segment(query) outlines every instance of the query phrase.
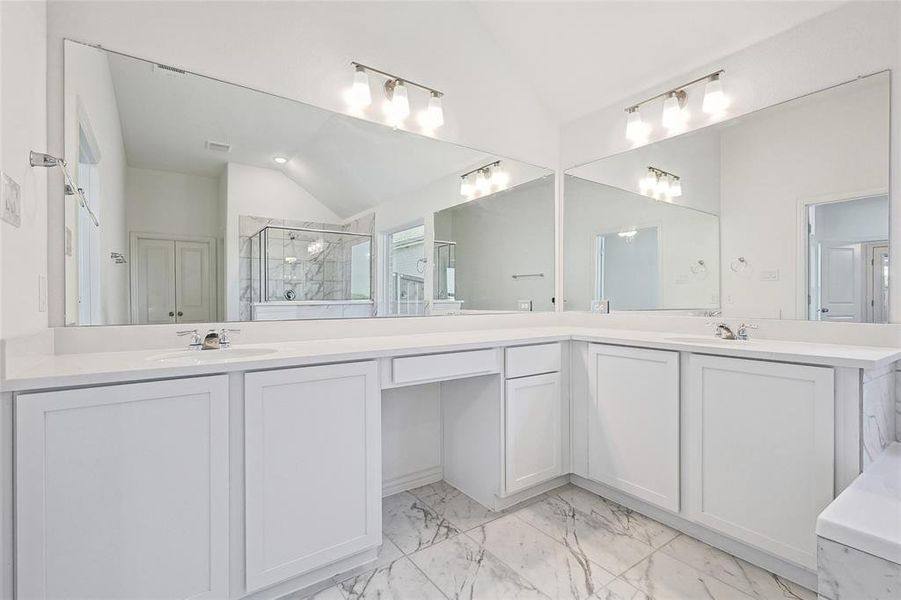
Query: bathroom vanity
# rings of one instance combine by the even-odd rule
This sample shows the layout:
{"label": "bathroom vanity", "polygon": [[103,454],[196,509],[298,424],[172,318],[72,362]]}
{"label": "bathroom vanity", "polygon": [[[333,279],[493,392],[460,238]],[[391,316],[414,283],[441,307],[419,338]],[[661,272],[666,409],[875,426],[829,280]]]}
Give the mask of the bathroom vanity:
{"label": "bathroom vanity", "polygon": [[381,541],[382,447],[412,432],[383,420],[382,407],[398,390],[438,384],[440,388],[441,470],[408,482],[408,488],[442,478],[488,508],[499,511],[570,480],[809,586],[816,570],[816,516],[863,469],[862,405],[870,375],[891,367],[901,356],[900,349],[774,340],[723,341],[710,334],[629,330],[613,316],[562,320],[546,317],[535,323],[474,331],[463,328],[412,335],[388,335],[389,321],[380,321],[380,335],[245,345],[205,352],[147,350],[43,356],[9,371],[3,385],[15,395],[16,576],[18,595],[32,599],[68,595],[129,597],[139,593],[182,598],[269,597],[300,588],[374,560]]}

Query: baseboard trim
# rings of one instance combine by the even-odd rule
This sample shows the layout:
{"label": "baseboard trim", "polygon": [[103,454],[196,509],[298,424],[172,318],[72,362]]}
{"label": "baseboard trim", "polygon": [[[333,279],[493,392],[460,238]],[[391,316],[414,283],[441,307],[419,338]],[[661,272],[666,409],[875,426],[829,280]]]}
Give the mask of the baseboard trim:
{"label": "baseboard trim", "polygon": [[382,495],[384,497],[440,481],[443,477],[443,469],[441,465],[437,466],[385,480],[383,480]]}
{"label": "baseboard trim", "polygon": [[610,487],[573,474],[569,478],[573,484],[656,520],[695,538],[785,578],[813,591],[817,590],[817,572],[784,560],[732,538],[640,500]]}

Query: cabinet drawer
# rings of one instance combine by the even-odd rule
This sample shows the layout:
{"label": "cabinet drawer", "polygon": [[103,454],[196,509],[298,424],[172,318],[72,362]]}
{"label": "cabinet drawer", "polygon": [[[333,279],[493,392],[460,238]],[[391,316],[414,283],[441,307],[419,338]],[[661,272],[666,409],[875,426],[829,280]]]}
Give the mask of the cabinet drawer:
{"label": "cabinet drawer", "polygon": [[393,384],[406,384],[432,381],[495,373],[499,372],[498,350],[494,349],[479,350],[395,358],[392,361]]}
{"label": "cabinet drawer", "polygon": [[513,378],[544,373],[557,372],[561,370],[561,350],[559,342],[536,345],[506,348],[505,369],[507,378]]}

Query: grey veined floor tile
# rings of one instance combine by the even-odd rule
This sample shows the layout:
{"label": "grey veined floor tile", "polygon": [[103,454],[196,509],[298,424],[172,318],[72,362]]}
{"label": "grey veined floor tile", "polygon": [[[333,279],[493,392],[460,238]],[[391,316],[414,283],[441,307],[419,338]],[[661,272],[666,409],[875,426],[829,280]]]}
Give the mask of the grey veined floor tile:
{"label": "grey veined floor tile", "polygon": [[724,582],[759,600],[816,600],[816,593],[696,539],[685,535],[680,535],[661,549],[660,551]]}
{"label": "grey veined floor tile", "polygon": [[540,591],[553,598],[578,600],[604,598],[604,587],[615,578],[612,574],[585,558],[583,554],[559,542],[513,515],[509,515],[466,533],[526,580],[534,584]]}
{"label": "grey veined floor tile", "polygon": [[466,536],[458,536],[420,551],[409,557],[428,577],[445,594],[450,598],[464,598],[470,600],[491,600],[512,599],[523,600],[548,598],[536,586],[523,578],[477,543]]}
{"label": "grey veined floor tile", "polygon": [[374,599],[383,600],[444,600],[444,596],[408,558],[404,557],[388,565],[343,581],[338,585],[348,600],[370,600]]}
{"label": "grey veined floor tile", "polygon": [[454,487],[443,481],[434,483],[411,490],[411,493],[424,502],[438,514],[446,519],[459,530],[464,531],[477,527],[500,517],[503,513],[493,511],[483,506]]}
{"label": "grey veined floor tile", "polygon": [[658,552],[639,563],[623,575],[623,579],[646,594],[650,599],[657,600],[749,600],[749,596],[738,590],[703,572],[664,553]]}
{"label": "grey veined floor tile", "polygon": [[383,532],[403,553],[408,554],[442,541],[459,534],[459,530],[425,503],[408,492],[402,492],[383,499]]}

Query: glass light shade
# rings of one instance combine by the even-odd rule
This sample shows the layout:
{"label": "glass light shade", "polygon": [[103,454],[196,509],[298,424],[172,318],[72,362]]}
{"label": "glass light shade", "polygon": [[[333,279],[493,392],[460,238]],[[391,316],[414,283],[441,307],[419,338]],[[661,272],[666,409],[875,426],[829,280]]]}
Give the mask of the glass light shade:
{"label": "glass light shade", "polygon": [[444,117],[441,97],[435,93],[432,93],[429,100],[428,107],[419,114],[419,121],[424,130],[431,132],[440,127],[444,124]]}
{"label": "glass light shade", "polygon": [[641,143],[646,142],[650,132],[650,128],[649,124],[643,121],[638,108],[634,108],[628,112],[627,120],[626,133],[626,138],[634,143]]}
{"label": "glass light shade", "polygon": [[688,112],[680,104],[679,99],[675,93],[671,93],[664,101],[662,117],[662,125],[669,130],[679,130],[685,127],[688,117]]}
{"label": "glass light shade", "polygon": [[370,105],[372,101],[368,75],[364,69],[357,67],[355,71],[353,84],[347,95],[348,104],[353,108],[359,110]]}
{"label": "glass light shade", "polygon": [[728,99],[725,94],[720,76],[717,75],[712,77],[705,87],[705,94],[703,99],[702,110],[706,113],[712,115],[717,115],[722,113],[728,107]]}
{"label": "glass light shade", "polygon": [[646,175],[639,180],[639,188],[642,193],[647,194],[655,190],[657,182],[656,175],[652,172],[649,171]]}
{"label": "glass light shade", "polygon": [[467,198],[472,198],[475,194],[475,187],[469,179],[468,177],[462,177],[461,180],[461,184],[460,191],[461,195]]}
{"label": "glass light shade", "polygon": [[475,186],[478,191],[483,194],[490,190],[490,182],[484,170],[480,170],[476,176]]}
{"label": "glass light shade", "polygon": [[395,121],[400,122],[406,119],[410,113],[410,108],[407,89],[403,82],[398,81],[394,88],[391,103],[392,111],[392,115]]}
{"label": "glass light shade", "polygon": [[682,187],[680,179],[676,178],[670,186],[669,193],[670,197],[676,198],[682,196]]}
{"label": "glass light shade", "polygon": [[508,172],[499,167],[495,167],[492,171],[490,182],[492,186],[499,190],[502,189],[506,189],[510,180],[510,176]]}
{"label": "glass light shade", "polygon": [[664,197],[669,195],[670,191],[670,184],[668,176],[662,176],[658,178],[655,191],[658,195]]}

